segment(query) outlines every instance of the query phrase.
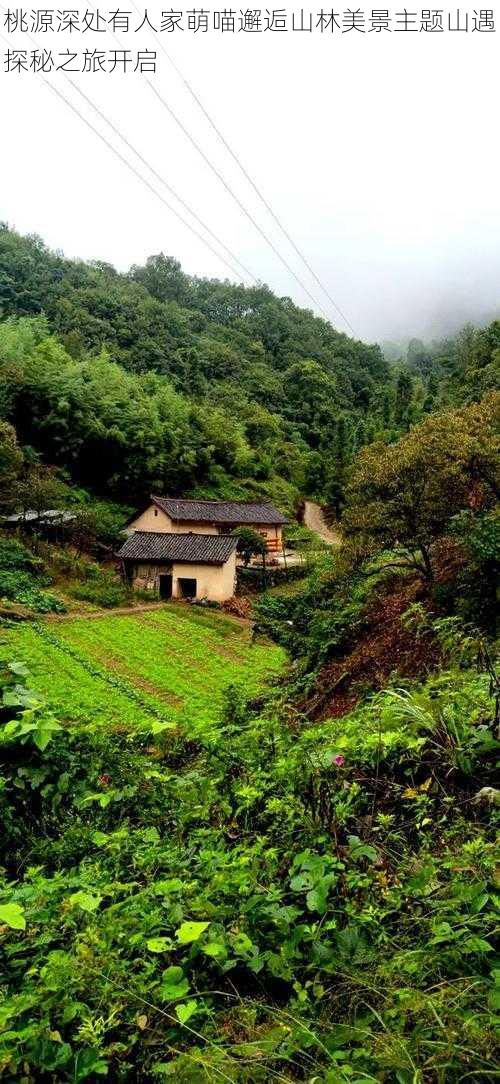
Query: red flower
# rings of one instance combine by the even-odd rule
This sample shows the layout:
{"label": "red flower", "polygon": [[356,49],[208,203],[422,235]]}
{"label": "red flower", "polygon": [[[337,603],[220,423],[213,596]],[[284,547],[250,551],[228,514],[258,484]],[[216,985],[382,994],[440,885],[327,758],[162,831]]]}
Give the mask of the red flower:
{"label": "red flower", "polygon": [[109,785],[110,779],[111,777],[107,774],[103,774],[98,777],[98,781],[100,785],[105,786]]}
{"label": "red flower", "polygon": [[338,767],[343,767],[345,763],[345,758],[343,755],[339,754],[334,757],[333,763]]}

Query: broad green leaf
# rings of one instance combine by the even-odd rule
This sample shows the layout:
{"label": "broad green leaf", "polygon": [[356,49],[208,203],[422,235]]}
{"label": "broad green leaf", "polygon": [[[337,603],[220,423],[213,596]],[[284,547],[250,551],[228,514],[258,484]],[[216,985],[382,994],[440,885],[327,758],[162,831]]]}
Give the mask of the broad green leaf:
{"label": "broad green leaf", "polygon": [[153,890],[156,895],[162,895],[181,891],[184,886],[185,882],[177,878],[172,878],[154,882]]}
{"label": "broad green leaf", "polygon": [[324,914],[327,908],[328,887],[324,885],[320,884],[306,894],[306,904],[309,911],[315,911],[321,914]]}
{"label": "broad green leaf", "polygon": [[494,951],[493,946],[491,945],[484,939],[474,935],[462,942],[462,951],[469,953],[478,953],[480,954]]}
{"label": "broad green leaf", "polygon": [[150,727],[150,733],[154,736],[158,735],[165,731],[172,730],[176,729],[177,725],[175,722],[171,722],[156,720],[154,720]]}
{"label": "broad green leaf", "polygon": [[227,951],[226,947],[223,943],[219,942],[209,942],[204,945],[202,950],[205,955],[216,958],[222,957],[227,955]]}
{"label": "broad green leaf", "polygon": [[109,835],[98,830],[92,832],[91,839],[93,843],[98,846],[102,846],[106,844],[109,840]]}
{"label": "broad green leaf", "polygon": [[189,992],[189,982],[185,976],[182,968],[176,965],[172,965],[163,972],[162,979],[162,985],[160,989],[160,994],[163,1000],[173,1000],[182,998]]}
{"label": "broad green leaf", "polygon": [[196,1000],[192,1000],[181,1004],[175,1007],[175,1012],[180,1023],[185,1025],[189,1019],[195,1014],[198,1009],[198,1004]]}
{"label": "broad green leaf", "polygon": [[12,689],[8,689],[3,692],[2,700],[3,704],[7,707],[15,707],[22,706],[25,701],[25,697],[19,693]]}
{"label": "broad green leaf", "polygon": [[140,834],[144,842],[149,843],[157,843],[160,839],[160,835],[157,829],[153,826],[146,829]]}
{"label": "broad green leaf", "polygon": [[161,953],[165,951],[171,947],[171,939],[164,937],[155,937],[147,940],[146,944],[149,951],[155,953]]}
{"label": "broad green leaf", "polygon": [[170,967],[166,968],[162,975],[163,981],[169,984],[173,984],[178,983],[184,978],[184,971],[180,966],[176,965],[171,965]]}
{"label": "broad green leaf", "polygon": [[12,903],[8,904],[0,905],[0,924],[5,924],[13,929],[24,930],[26,927],[26,922],[23,909],[18,903]]}
{"label": "broad green leaf", "polygon": [[311,888],[313,884],[313,879],[310,873],[302,873],[293,877],[290,882],[291,891],[303,891]]}
{"label": "broad green leaf", "polygon": [[210,922],[200,922],[188,921],[181,924],[181,925],[176,931],[176,937],[180,944],[188,944],[197,941],[210,924]]}
{"label": "broad green leaf", "polygon": [[189,981],[184,977],[180,982],[172,984],[166,983],[160,987],[160,995],[163,1000],[173,1000],[182,998],[189,992]]}
{"label": "broad green leaf", "polygon": [[101,1056],[98,1050],[90,1048],[85,1048],[82,1050],[77,1050],[75,1054],[75,1067],[71,1078],[76,1082],[80,1082],[96,1075],[105,1076],[108,1072],[108,1066],[105,1060]]}
{"label": "broad green leaf", "polygon": [[33,739],[36,746],[43,752],[51,740],[53,733],[62,729],[62,727],[51,717],[47,717],[40,719],[34,733]]}
{"label": "broad green leaf", "polygon": [[350,835],[348,838],[350,852],[355,861],[365,857],[370,861],[376,861],[378,854],[375,848],[368,844],[364,844],[358,836]]}
{"label": "broad green leaf", "polygon": [[102,898],[101,896],[95,896],[82,890],[75,893],[69,897],[69,901],[72,907],[78,906],[84,911],[88,913],[94,913],[100,905]]}
{"label": "broad green leaf", "polygon": [[252,942],[248,936],[243,932],[239,932],[231,938],[231,944],[234,950],[239,953],[245,954],[252,950],[253,946]]}

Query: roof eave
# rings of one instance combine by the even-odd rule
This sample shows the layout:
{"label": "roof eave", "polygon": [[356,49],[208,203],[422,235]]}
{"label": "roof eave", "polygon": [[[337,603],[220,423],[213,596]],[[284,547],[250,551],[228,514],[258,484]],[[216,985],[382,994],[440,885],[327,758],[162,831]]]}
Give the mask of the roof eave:
{"label": "roof eave", "polygon": [[[215,505],[227,503],[224,501],[219,501],[215,500],[211,501],[201,499],[197,502],[195,498],[180,498],[162,497],[154,494],[150,494],[150,498],[151,502],[172,519],[180,523],[190,523],[195,522],[208,524],[218,526],[235,523],[241,526],[241,521],[238,517],[228,520],[217,519],[212,518],[208,515],[205,517],[201,514],[187,518],[166,511],[162,503],[167,501],[173,505],[175,502],[184,503]],[[263,526],[282,526],[288,524],[289,520],[276,510],[278,509],[273,509],[276,513],[277,518],[273,519],[260,520],[256,518],[248,521],[247,525],[256,524]],[[262,501],[262,507],[268,506],[271,502]],[[255,502],[240,502],[244,505]]]}
{"label": "roof eave", "polygon": [[159,564],[172,565],[176,564],[205,565],[216,567],[221,567],[227,562],[210,560],[205,558],[189,559],[179,557],[166,559],[162,558],[146,556],[123,556],[118,559],[125,561],[130,561],[135,563],[148,564]]}

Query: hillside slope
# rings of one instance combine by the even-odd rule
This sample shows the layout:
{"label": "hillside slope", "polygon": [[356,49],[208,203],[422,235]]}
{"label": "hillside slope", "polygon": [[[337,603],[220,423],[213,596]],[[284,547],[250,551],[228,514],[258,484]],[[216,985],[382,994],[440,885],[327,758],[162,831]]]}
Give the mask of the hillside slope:
{"label": "hillside slope", "polygon": [[[4,227],[0,229],[0,316],[5,320],[0,345],[0,364],[9,384],[0,405],[4,417],[16,426],[21,444],[32,444],[49,461],[68,469],[77,482],[130,499],[142,498],[152,486],[175,493],[240,496],[266,491],[290,507],[301,491],[322,485],[321,450],[341,439],[349,457],[377,425],[385,425],[381,412],[393,377],[378,347],[356,342],[286,298],[278,298],[265,286],[247,289],[230,283],[187,277],[174,259],[160,255],[122,275],[106,264],[72,261],[49,251],[38,238],[23,238]],[[83,456],[73,441],[86,440],[94,446]],[[66,440],[66,429],[72,430],[73,444]]]}
{"label": "hillside slope", "polygon": [[[289,1084],[484,1084],[498,1074],[498,858],[500,682],[494,637],[498,608],[500,454],[497,395],[489,394],[479,403],[430,417],[393,445],[372,445],[360,454],[350,474],[342,546],[314,548],[298,589],[261,594],[255,631],[215,614],[169,606],[132,615],[51,619],[1,631],[0,697],[0,951],[0,1072],[30,1084],[70,1084],[107,1078],[118,1084],[198,1083]],[[10,544],[11,569],[30,567],[31,556]],[[292,659],[284,668],[284,652],[259,638],[266,628]],[[55,346],[40,341],[36,364]]]}
{"label": "hillside slope", "polygon": [[71,260],[51,251],[36,237],[22,237],[0,224],[0,417],[15,426],[20,444],[35,449],[44,463],[54,464],[80,486],[134,505],[152,491],[199,496],[240,498],[266,495],[291,512],[302,494],[332,505],[339,516],[345,503],[345,485],[350,465],[358,450],[373,441],[392,442],[431,411],[477,398],[497,385],[500,365],[500,322],[478,332],[468,328],[456,339],[408,353],[408,363],[387,363],[379,347],[353,340],[287,298],[276,297],[265,285],[249,288],[185,275],[176,260],[160,254],[122,275],[106,263]]}

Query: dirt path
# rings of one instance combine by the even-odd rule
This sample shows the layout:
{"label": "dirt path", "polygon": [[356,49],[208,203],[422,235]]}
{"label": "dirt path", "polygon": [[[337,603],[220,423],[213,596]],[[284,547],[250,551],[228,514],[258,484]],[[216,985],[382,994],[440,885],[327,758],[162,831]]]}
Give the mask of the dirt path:
{"label": "dirt path", "polygon": [[[42,615],[44,620],[50,622],[54,622],[69,621],[77,619],[94,619],[103,618],[111,616],[126,616],[143,612],[148,611],[160,610],[162,604],[156,603],[152,603],[140,604],[133,607],[109,608],[96,611],[91,610],[87,611],[82,610],[64,613],[50,613]],[[40,615],[36,615],[36,619],[40,621]]]}
{"label": "dirt path", "polygon": [[341,537],[339,533],[329,528],[325,520],[321,506],[314,502],[306,500],[304,506],[304,525],[317,534],[326,543],[332,545],[341,545]]}
{"label": "dirt path", "polygon": [[[99,619],[110,617],[135,615],[146,612],[164,612],[167,607],[170,611],[181,613],[187,604],[182,604],[153,602],[141,604],[132,607],[110,608],[97,611],[76,611],[64,613],[51,613],[40,615],[34,615],[37,621],[42,619],[50,623],[79,620]],[[237,625],[249,628],[254,624],[251,619],[237,616],[221,610],[209,609],[205,610],[201,607],[196,607],[196,611],[200,613],[209,613],[217,618],[223,618]]]}

